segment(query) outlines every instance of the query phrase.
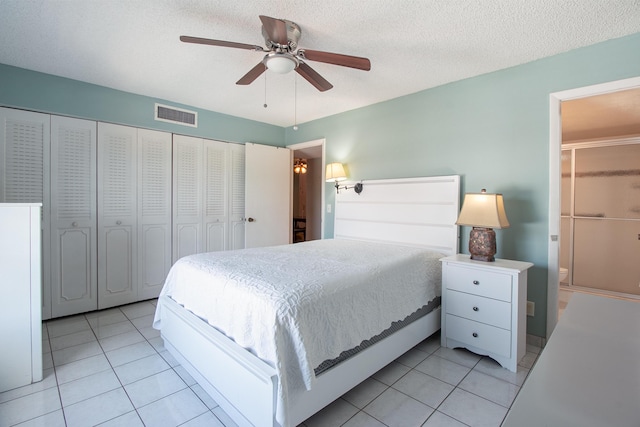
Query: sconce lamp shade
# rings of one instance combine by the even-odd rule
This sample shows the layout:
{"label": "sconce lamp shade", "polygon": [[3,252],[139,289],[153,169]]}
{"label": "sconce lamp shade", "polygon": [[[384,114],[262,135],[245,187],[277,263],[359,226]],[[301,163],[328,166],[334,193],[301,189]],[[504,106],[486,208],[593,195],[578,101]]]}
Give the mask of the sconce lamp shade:
{"label": "sconce lamp shade", "polygon": [[472,260],[486,261],[490,262],[495,261],[496,245],[495,233],[494,228],[500,229],[510,227],[504,207],[504,202],[502,194],[489,194],[483,189],[481,193],[467,193],[464,198],[463,205],[456,224],[458,225],[473,226],[469,239],[469,250]]}
{"label": "sconce lamp shade", "polygon": [[326,182],[335,181],[341,181],[346,179],[347,177],[342,163],[336,162],[326,165]]}
{"label": "sconce lamp shade", "polygon": [[484,189],[482,193],[469,193],[465,194],[462,208],[456,223],[457,225],[461,225],[486,228],[494,228],[498,229],[507,228],[510,226],[504,207],[504,202],[502,194],[488,194]]}

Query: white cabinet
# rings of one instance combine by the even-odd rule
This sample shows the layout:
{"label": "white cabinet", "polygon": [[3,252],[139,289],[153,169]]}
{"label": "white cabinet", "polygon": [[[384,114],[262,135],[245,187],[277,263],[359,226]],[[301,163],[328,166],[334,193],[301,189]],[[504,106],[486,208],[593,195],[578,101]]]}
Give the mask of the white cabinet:
{"label": "white cabinet", "polygon": [[26,385],[42,380],[42,339],[41,304],[41,204],[0,204],[0,288],[2,295],[0,302],[0,340],[2,347],[0,354],[0,392]]}
{"label": "white cabinet", "polygon": [[171,228],[171,134],[149,131],[118,125],[98,123],[98,308],[102,309],[158,296],[170,265]]}
{"label": "white cabinet", "polygon": [[216,141],[178,135],[173,136],[173,262],[190,254],[244,248],[244,146],[237,145]]}
{"label": "white cabinet", "polygon": [[96,122],[56,116],[51,116],[51,297],[52,317],[58,317],[97,309],[97,225],[96,190]]}
{"label": "white cabinet", "polygon": [[471,261],[468,255],[459,254],[441,259],[443,265],[442,290],[442,319],[441,336],[442,346],[451,348],[464,347],[476,353],[490,356],[506,368],[515,372],[519,362],[526,352],[526,317],[527,271],[533,264],[525,262],[498,259],[494,262]]}

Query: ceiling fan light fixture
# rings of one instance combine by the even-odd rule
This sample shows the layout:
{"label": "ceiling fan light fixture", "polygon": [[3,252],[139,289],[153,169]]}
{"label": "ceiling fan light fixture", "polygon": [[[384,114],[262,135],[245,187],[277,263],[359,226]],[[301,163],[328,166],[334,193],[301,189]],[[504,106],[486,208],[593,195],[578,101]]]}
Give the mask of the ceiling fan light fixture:
{"label": "ceiling fan light fixture", "polygon": [[263,62],[268,69],[276,73],[281,74],[286,74],[294,70],[299,64],[297,59],[293,55],[285,53],[273,52],[267,55],[266,55]]}

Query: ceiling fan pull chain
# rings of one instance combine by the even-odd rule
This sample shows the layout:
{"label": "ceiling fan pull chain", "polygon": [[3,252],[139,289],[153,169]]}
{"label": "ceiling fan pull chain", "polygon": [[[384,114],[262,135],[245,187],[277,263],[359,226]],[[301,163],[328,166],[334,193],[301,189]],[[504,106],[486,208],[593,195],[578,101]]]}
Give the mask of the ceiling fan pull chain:
{"label": "ceiling fan pull chain", "polygon": [[294,123],[293,130],[296,131],[298,130],[297,121],[297,74],[294,74]]}
{"label": "ceiling fan pull chain", "polygon": [[265,83],[264,88],[264,102],[263,107],[266,108],[267,108],[267,73],[264,73],[264,79]]}

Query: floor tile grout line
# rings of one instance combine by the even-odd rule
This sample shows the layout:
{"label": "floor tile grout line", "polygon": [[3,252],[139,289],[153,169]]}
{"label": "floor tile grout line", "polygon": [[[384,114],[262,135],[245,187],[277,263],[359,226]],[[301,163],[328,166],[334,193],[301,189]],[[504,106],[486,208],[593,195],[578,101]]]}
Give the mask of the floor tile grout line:
{"label": "floor tile grout line", "polygon": [[[127,397],[132,406],[133,410],[129,412],[135,411],[138,418],[142,421],[142,417],[138,411],[139,408],[136,407],[120,378],[115,371],[115,367],[113,366],[111,361],[107,356],[106,352],[104,348],[100,342],[100,340],[97,335],[94,328],[86,317],[86,315],[82,315],[87,322],[91,331],[96,339],[97,342],[101,349],[102,353],[105,357],[110,368],[116,377],[120,386]],[[57,379],[57,374],[55,371],[55,365],[54,368],[54,373],[56,376],[56,382],[59,400],[60,400],[62,414],[65,421],[65,425],[67,424],[65,411],[60,392],[60,385]],[[170,395],[186,389],[192,389],[180,376],[175,370],[173,366],[167,365],[170,367],[162,372],[166,372],[164,371],[172,370],[181,380],[185,384],[185,388],[170,394]],[[134,329],[140,333],[140,331],[126,314],[118,307],[117,307],[120,312],[124,315],[127,320],[126,321],[130,323],[134,328]],[[158,351],[149,341],[145,336],[141,334],[145,340],[153,349],[158,356],[162,357]],[[168,395],[161,398],[142,406],[141,408],[169,396]],[[92,396],[91,398],[96,397],[112,391],[114,390],[109,390],[109,391],[101,393],[95,396]],[[126,413],[105,421],[103,422],[107,422],[126,414]],[[87,398],[80,401],[73,403],[75,404],[80,403],[89,399],[91,399]],[[139,379],[135,382],[151,377],[150,376],[143,378]],[[200,397],[194,392],[194,395],[201,401]],[[205,403],[202,402],[207,409],[208,412],[209,410]],[[122,334],[117,334],[113,336],[121,335]],[[50,337],[48,340],[50,345]],[[121,322],[115,322],[116,324]],[[142,315],[138,317],[143,317]],[[135,360],[140,360],[139,358]],[[62,364],[58,366],[63,366]],[[66,406],[71,406],[70,404]]]}
{"label": "floor tile grout line", "polygon": [[[365,407],[372,402],[389,389],[392,388],[396,391],[406,396],[411,399],[424,404],[424,403],[414,397],[407,394],[395,388],[394,385],[412,371],[422,374],[441,381],[440,379],[415,368],[432,356],[436,356],[447,361],[468,369],[464,376],[458,381],[456,385],[452,385],[453,389],[442,399],[436,408],[432,408],[433,412],[427,418],[424,422],[426,422],[437,412],[438,412],[444,402],[456,389],[460,388],[460,384],[468,377],[471,372],[475,371],[478,366],[485,357],[481,357],[473,363],[472,367],[462,364],[443,356],[442,354],[436,354],[440,350],[444,348],[440,346],[438,346],[432,351],[425,351],[418,349],[417,350],[426,354],[426,357],[422,358],[416,363],[406,364],[396,360],[398,364],[408,369],[408,371],[403,374],[389,385],[382,383],[386,386],[381,392],[377,394],[369,401]],[[154,350],[153,354],[159,355],[161,357],[169,364],[169,368],[179,377],[185,385],[185,387],[168,395],[149,403],[145,404],[143,407],[162,399],[182,391],[189,389],[205,407],[206,411],[202,413],[210,412],[221,422],[223,421],[212,411],[218,407],[217,402],[213,401],[217,406],[210,408],[195,391],[191,385],[184,379],[176,369],[180,365],[172,366],[174,364],[164,358],[161,353],[165,352],[167,350],[156,347],[151,341],[155,341],[159,335],[143,334],[141,330],[134,322],[138,318],[149,316],[151,314],[145,314],[131,318],[118,307],[116,307],[124,316],[129,323],[132,324],[134,330],[138,332],[143,338],[145,343],[151,346]],[[527,374],[520,385],[509,380],[478,370],[477,371],[482,373],[495,379],[518,387],[518,391],[508,408],[499,404],[474,393],[473,393],[463,389],[460,389],[477,397],[508,409],[501,422],[503,422],[510,408],[525,382],[536,363],[540,352],[536,353],[531,350],[533,362],[531,362],[531,366],[518,365],[519,367],[528,369]],[[89,325],[89,329],[97,342],[101,352],[105,357],[111,370],[115,373],[115,368],[112,364],[112,362],[106,355],[107,352],[98,338],[96,328],[95,330],[86,314],[82,316]],[[65,414],[60,391],[60,385],[58,382],[58,376],[57,369],[66,364],[58,365],[53,363],[51,368],[55,377],[55,385],[57,388],[57,393],[63,418],[66,424],[66,416]],[[45,324],[47,332],[47,336],[45,340],[43,340],[43,347],[45,341],[51,354],[52,362],[53,360],[53,349],[51,345],[51,337],[49,328],[49,324]],[[116,374],[120,386],[124,391],[141,421],[143,419],[135,406],[126,390],[124,385],[121,380]],[[374,416],[365,411],[364,407],[362,408],[357,408],[357,410],[353,416],[348,419],[351,419],[361,412],[384,424]],[[442,413],[440,414],[445,415],[462,423],[461,421],[447,414]],[[341,396],[340,398],[350,404],[355,406]],[[64,334],[53,338],[58,338],[68,334]],[[196,418],[202,415],[202,414],[193,417]],[[156,307],[154,304],[150,303],[152,306]],[[113,336],[121,335],[119,333]],[[144,329],[148,329],[145,325]],[[144,378],[137,380],[138,382]],[[187,420],[184,422],[188,422],[191,420]],[[125,346],[117,348],[124,348]],[[130,361],[126,363],[132,363]]]}
{"label": "floor tile grout line", "polygon": [[[207,410],[202,414],[200,414],[191,419],[194,419],[202,415],[207,412],[211,412],[213,416],[220,421],[212,411],[216,407],[210,409],[204,401],[200,397],[184,379],[180,375],[176,370],[175,367],[170,365],[164,358],[160,353],[157,348],[150,343],[148,338],[141,333],[140,330],[125,313],[123,313],[132,324],[137,331],[142,335],[145,340],[145,342],[151,346],[157,355],[161,357],[166,362],[169,367],[167,370],[163,371],[172,370],[180,379],[185,385],[185,388],[179,390],[148,403],[144,405],[139,408],[136,407],[120,378],[116,375],[125,393],[129,399],[133,407],[135,412],[142,422],[144,422],[142,416],[139,411],[139,409],[156,402],[169,396],[175,394],[184,390],[189,389],[204,406]],[[136,382],[144,379],[150,377],[146,377],[138,380]],[[115,369],[112,365],[112,368],[115,374]],[[136,318],[144,317],[145,316],[140,316]],[[214,401],[217,406],[220,406]],[[110,365],[112,363],[109,361]],[[188,420],[184,422],[191,421]],[[105,356],[106,358],[106,351]]]}

